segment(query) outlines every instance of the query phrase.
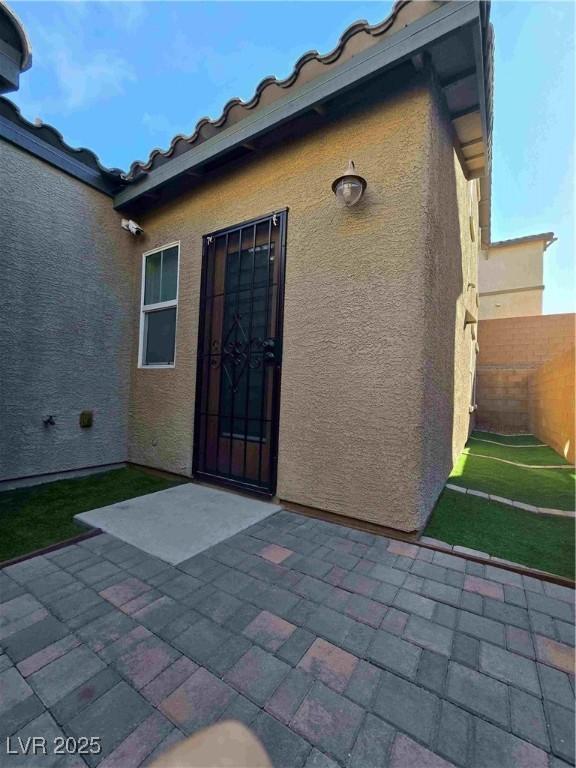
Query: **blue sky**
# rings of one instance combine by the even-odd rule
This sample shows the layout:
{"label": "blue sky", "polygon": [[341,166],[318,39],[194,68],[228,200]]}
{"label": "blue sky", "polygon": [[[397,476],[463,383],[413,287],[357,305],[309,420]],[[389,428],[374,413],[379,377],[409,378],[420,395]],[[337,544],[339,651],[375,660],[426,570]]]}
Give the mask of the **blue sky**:
{"label": "blue sky", "polygon": [[[32,40],[34,67],[22,77],[20,91],[12,96],[28,120],[38,116],[57,127],[72,146],[86,146],[96,151],[104,164],[126,169],[132,160],[145,159],[152,148],[166,147],[175,133],[191,133],[197,120],[204,116],[217,117],[226,101],[235,96],[250,98],[258,81],[267,75],[286,76],[301,53],[314,48],[322,53],[332,50],[345,27],[361,17],[374,24],[389,13],[392,2],[12,2]],[[492,214],[492,239],[497,240],[551,230],[560,238],[545,254],[545,313],[574,311],[574,4],[570,2],[542,2],[494,0],[491,15],[496,34],[496,79]]]}

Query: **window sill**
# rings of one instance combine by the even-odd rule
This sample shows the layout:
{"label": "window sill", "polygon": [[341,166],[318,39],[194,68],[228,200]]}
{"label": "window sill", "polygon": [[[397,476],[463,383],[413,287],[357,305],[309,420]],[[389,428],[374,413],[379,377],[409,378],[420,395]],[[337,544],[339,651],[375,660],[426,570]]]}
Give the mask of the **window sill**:
{"label": "window sill", "polygon": [[170,369],[174,369],[176,364],[161,364],[143,365],[141,364],[137,367],[141,370],[147,370]]}

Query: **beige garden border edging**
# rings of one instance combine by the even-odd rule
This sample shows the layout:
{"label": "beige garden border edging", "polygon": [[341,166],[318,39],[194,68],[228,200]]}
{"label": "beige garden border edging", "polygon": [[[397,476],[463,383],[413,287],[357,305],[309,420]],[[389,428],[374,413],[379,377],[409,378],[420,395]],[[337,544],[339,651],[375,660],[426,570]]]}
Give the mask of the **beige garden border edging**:
{"label": "beige garden border edging", "polygon": [[574,466],[569,464],[547,465],[531,465],[504,459],[497,457],[483,455],[468,452],[464,448],[463,455],[472,457],[497,461],[518,467],[532,469],[562,469],[575,470]]}
{"label": "beige garden border edging", "polygon": [[489,434],[496,435],[502,437],[536,437],[531,433],[526,433],[528,432],[520,433],[501,433],[490,430],[483,429],[475,427],[473,432],[479,432],[485,434]]}
{"label": "beige garden border edging", "polygon": [[414,543],[432,550],[445,552],[482,564],[501,568],[515,572],[528,577],[538,578],[550,582],[576,589],[576,582],[560,575],[537,569],[515,562],[492,556],[487,553],[456,545],[451,545],[445,542],[429,537],[423,536]]}
{"label": "beige garden border edging", "polygon": [[350,518],[339,514],[304,506],[284,500],[278,500],[279,504],[286,510],[312,518],[327,521],[344,527],[367,532],[389,539],[415,545],[433,551],[446,553],[486,565],[490,565],[521,574],[527,577],[532,577],[571,588],[576,588],[576,584],[573,580],[555,573],[543,571],[518,563],[502,559],[482,552],[457,545],[453,545],[416,533],[407,533],[356,518]]}
{"label": "beige garden border edging", "polygon": [[[540,443],[528,445],[519,445],[499,442],[497,441],[489,440],[485,438],[480,438],[470,435],[468,439],[492,444],[507,447],[518,448],[523,449],[527,448],[531,448],[550,447],[544,443]],[[497,433],[485,433],[488,434],[499,434]]]}
{"label": "beige garden border edging", "polygon": [[537,514],[542,514],[576,518],[576,511],[554,509],[550,508],[538,507],[514,500],[461,486],[447,483],[444,488],[462,493],[475,496],[507,505]]}

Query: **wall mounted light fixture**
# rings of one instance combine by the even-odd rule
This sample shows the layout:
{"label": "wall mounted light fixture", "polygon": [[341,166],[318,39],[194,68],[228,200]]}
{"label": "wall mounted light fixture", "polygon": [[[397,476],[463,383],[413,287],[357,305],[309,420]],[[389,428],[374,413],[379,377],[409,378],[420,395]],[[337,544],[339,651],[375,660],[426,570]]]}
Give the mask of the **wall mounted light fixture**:
{"label": "wall mounted light fixture", "polygon": [[362,177],[356,174],[354,162],[350,160],[345,174],[335,179],[332,185],[332,189],[338,200],[348,207],[355,205],[361,198],[366,188],[367,184],[366,180]]}

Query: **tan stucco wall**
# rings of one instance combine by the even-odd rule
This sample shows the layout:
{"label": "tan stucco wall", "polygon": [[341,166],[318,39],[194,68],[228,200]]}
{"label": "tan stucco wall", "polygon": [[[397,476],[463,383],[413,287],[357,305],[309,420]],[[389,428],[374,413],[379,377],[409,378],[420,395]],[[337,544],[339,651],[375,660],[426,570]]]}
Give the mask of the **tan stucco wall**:
{"label": "tan stucco wall", "polygon": [[447,120],[439,107],[440,101],[435,99],[429,118],[429,171],[426,190],[426,294],[424,326],[424,368],[425,394],[423,414],[421,520],[430,510],[430,499],[437,498],[456,459],[461,452],[469,435],[473,380],[476,361],[475,338],[477,325],[465,324],[467,309],[469,318],[477,317],[477,300],[479,236],[477,180],[467,181],[453,147]]}
{"label": "tan stucco wall", "polygon": [[480,257],[479,265],[480,319],[535,315],[542,313],[543,258],[545,241],[541,240],[487,248]]}
{"label": "tan stucco wall", "polygon": [[508,292],[500,292],[480,297],[479,312],[480,319],[489,319],[541,315],[543,306],[543,288]]}
{"label": "tan stucco wall", "polygon": [[576,461],[575,428],[575,404],[576,400],[575,383],[575,347],[556,356],[539,367],[530,377],[529,390],[529,411],[531,431],[565,458],[572,463]]}
{"label": "tan stucco wall", "polygon": [[[443,204],[452,205],[462,191],[447,133],[438,128],[433,96],[426,85],[385,98],[381,104],[357,111],[304,138],[285,144],[280,153],[257,156],[251,163],[142,218],[145,234],[142,251],[176,240],[181,240],[180,294],[177,335],[176,366],[173,370],[137,370],[133,376],[130,460],[188,474],[192,463],[196,341],[200,287],[201,235],[288,206],[287,263],[278,483],[279,498],[408,530],[420,526],[452,465],[454,427],[452,409],[455,388],[453,371],[462,354],[460,338],[454,336],[454,306],[463,288],[457,220],[445,224]],[[351,156],[369,181],[365,199],[352,210],[339,209],[329,187]],[[439,449],[443,460],[431,474],[423,470],[423,460],[434,460]],[[441,182],[451,189],[441,204],[435,201],[435,185]],[[141,263],[135,259],[133,281],[139,287]],[[434,434],[434,423],[441,422],[442,448]],[[437,148],[431,149],[430,129],[435,129]],[[467,425],[456,428],[458,446]],[[436,159],[432,179],[429,162],[432,151]],[[431,438],[435,445],[425,450],[422,443]],[[432,372],[435,384],[424,384]]]}

